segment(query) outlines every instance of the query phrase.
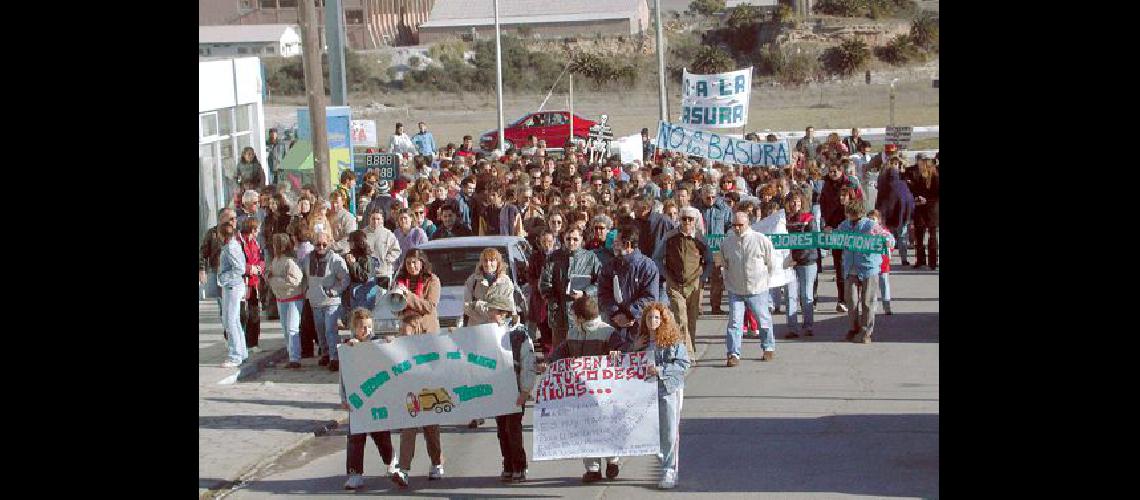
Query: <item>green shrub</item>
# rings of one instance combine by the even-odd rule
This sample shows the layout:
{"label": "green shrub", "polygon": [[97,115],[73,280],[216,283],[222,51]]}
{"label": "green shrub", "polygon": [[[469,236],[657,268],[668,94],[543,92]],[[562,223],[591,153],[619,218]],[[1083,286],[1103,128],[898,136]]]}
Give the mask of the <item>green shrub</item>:
{"label": "green shrub", "polygon": [[860,40],[847,40],[837,46],[828,48],[820,57],[820,61],[828,72],[846,76],[865,66],[870,59],[871,53],[866,43]]}
{"label": "green shrub", "polygon": [[737,63],[726,51],[714,46],[705,46],[697,53],[690,66],[690,71],[696,74],[710,74],[727,72],[736,69]]}
{"label": "green shrub", "polygon": [[925,54],[914,44],[909,36],[905,34],[900,34],[891,39],[886,46],[876,47],[874,51],[877,58],[892,65],[899,66],[914,62],[921,62],[925,60]]}
{"label": "green shrub", "polygon": [[428,49],[428,57],[442,65],[447,60],[462,62],[464,59],[464,55],[468,48],[467,43],[457,38],[450,38],[432,45]]}
{"label": "green shrub", "polygon": [[693,0],[689,6],[689,11],[703,15],[708,16],[724,10],[726,6],[725,0]]}
{"label": "green shrub", "polygon": [[875,19],[890,17],[909,17],[918,11],[917,3],[912,0],[819,0],[813,7],[814,12],[821,14],[849,17],[867,17]]}
{"label": "green shrub", "polygon": [[915,45],[924,50],[937,52],[939,36],[939,18],[928,10],[919,14],[912,22],[910,30],[910,38]]}

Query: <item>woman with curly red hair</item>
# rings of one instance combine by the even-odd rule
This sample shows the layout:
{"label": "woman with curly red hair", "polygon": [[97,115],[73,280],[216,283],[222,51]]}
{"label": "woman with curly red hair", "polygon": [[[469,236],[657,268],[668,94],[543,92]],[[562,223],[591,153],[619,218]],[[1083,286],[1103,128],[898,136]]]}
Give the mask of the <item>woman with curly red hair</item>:
{"label": "woman with curly red hair", "polygon": [[660,435],[662,478],[658,485],[662,489],[670,489],[676,486],[679,444],[679,426],[684,375],[691,364],[689,354],[682,339],[680,330],[668,306],[660,302],[652,302],[643,310],[637,334],[632,346],[633,351],[647,350],[653,357],[654,365],[650,366],[647,373],[658,378],[659,431]]}

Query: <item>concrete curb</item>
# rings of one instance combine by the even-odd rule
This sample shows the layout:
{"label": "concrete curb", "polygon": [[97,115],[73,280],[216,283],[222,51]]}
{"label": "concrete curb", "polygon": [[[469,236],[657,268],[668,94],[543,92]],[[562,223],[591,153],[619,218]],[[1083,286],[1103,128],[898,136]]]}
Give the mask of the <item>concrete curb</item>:
{"label": "concrete curb", "polygon": [[217,382],[218,384],[225,385],[247,380],[257,375],[267,367],[288,359],[288,354],[286,348],[280,348],[276,350],[259,357],[255,361],[245,363],[240,367],[238,371]]}

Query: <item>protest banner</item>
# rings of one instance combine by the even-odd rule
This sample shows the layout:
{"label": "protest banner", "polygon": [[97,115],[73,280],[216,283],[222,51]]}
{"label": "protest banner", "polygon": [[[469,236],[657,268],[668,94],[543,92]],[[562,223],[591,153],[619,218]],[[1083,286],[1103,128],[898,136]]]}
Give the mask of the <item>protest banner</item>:
{"label": "protest banner", "polygon": [[620,159],[621,163],[626,164],[630,164],[636,161],[642,162],[643,158],[642,140],[640,133],[628,136],[622,137],[618,140]]}
{"label": "protest banner", "polygon": [[776,234],[768,235],[776,249],[780,250],[803,249],[834,249],[854,251],[859,253],[880,254],[884,253],[886,248],[886,237],[880,236],[850,232],[806,232],[804,233]]}
{"label": "protest banner", "polygon": [[435,333],[400,337],[391,343],[380,341],[365,342],[355,346],[339,345],[338,350],[341,375],[351,412],[351,432],[356,433],[420,427],[437,424],[464,424],[474,419],[497,416],[521,410],[515,404],[518,392],[511,351],[505,329],[496,325],[486,325],[458,328],[448,334]]}
{"label": "protest banner", "polygon": [[752,142],[704,130],[697,130],[661,121],[655,145],[659,150],[673,150],[727,164],[740,164],[750,166],[778,166],[790,164],[790,156],[787,141],[767,142]]}
{"label": "protest banner", "polygon": [[[779,234],[787,234],[785,218],[785,212],[781,209],[760,220],[756,221],[752,226],[753,230],[764,234],[770,238]],[[776,272],[769,276],[769,287],[778,287],[786,285],[790,279],[794,279],[794,272],[789,268],[782,272]],[[775,248],[775,254],[772,259],[776,262],[778,268],[782,265],[789,255],[790,251],[785,249]]]}
{"label": "protest banner", "polygon": [[595,457],[651,455],[660,452],[657,378],[646,375],[647,367],[653,364],[653,359],[646,350],[624,354],[618,363],[612,365],[608,356],[596,356],[562,359],[553,362],[539,379],[535,392],[535,406],[533,422],[533,460],[544,460]]}
{"label": "protest banner", "polygon": [[752,81],[752,66],[745,69],[723,73],[704,75],[689,74],[686,67],[683,71],[681,107],[681,123],[698,128],[741,128],[748,122],[748,112]]}

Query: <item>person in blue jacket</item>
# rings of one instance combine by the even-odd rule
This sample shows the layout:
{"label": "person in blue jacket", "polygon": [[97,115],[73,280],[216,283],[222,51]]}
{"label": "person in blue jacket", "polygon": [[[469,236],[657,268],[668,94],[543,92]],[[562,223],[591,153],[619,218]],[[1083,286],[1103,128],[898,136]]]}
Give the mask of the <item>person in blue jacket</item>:
{"label": "person in blue jacket", "polygon": [[659,301],[660,275],[656,264],[639,250],[639,233],[635,226],[620,227],[614,248],[615,258],[602,266],[598,281],[598,300],[601,307],[601,314],[606,323],[612,325],[623,342],[629,342],[644,309],[649,303]]}
{"label": "person in blue jacket", "polygon": [[[851,327],[846,336],[846,340],[865,344],[870,343],[874,327],[874,301],[878,294],[878,276],[880,272],[882,254],[857,252],[843,249],[842,270],[845,277],[846,297],[851,323]],[[875,220],[865,217],[865,208],[861,200],[851,199],[844,208],[847,219],[838,225],[837,231],[871,234],[876,224]]]}

